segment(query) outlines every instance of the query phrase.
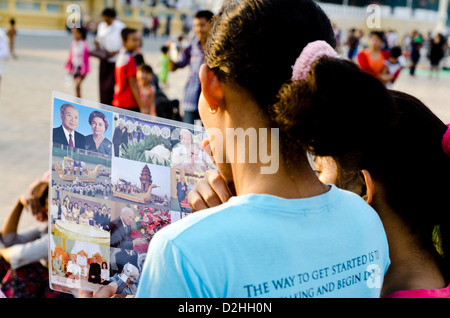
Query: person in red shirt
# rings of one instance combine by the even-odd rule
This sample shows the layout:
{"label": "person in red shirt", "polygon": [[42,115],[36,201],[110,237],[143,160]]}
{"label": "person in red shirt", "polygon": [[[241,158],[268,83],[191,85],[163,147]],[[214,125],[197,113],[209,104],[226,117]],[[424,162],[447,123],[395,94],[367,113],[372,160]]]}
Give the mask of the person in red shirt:
{"label": "person in red shirt", "polygon": [[376,77],[380,79],[384,83],[389,82],[384,73],[382,72],[385,67],[385,62],[389,57],[389,52],[382,48],[384,34],[381,32],[373,31],[370,35],[368,48],[359,53],[357,56],[358,63],[363,70]]}
{"label": "person in red shirt", "polygon": [[135,58],[133,54],[140,46],[140,39],[137,30],[132,28],[124,28],[121,33],[124,48],[120,52],[116,62],[115,71],[115,75],[116,79],[114,96],[112,104],[113,106],[138,112],[145,112],[144,104],[140,95],[136,78],[137,68]]}

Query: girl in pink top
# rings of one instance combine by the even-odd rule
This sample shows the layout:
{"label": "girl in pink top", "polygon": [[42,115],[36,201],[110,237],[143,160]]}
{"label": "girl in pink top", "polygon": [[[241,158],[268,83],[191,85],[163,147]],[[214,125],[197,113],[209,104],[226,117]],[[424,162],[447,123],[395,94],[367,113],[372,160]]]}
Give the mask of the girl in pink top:
{"label": "girl in pink top", "polygon": [[69,51],[69,55],[65,65],[65,67],[73,77],[74,79],[76,95],[77,97],[81,97],[81,83],[89,71],[89,47],[86,38],[87,30],[82,27],[80,28],[73,28],[72,31],[73,42],[71,44]]}

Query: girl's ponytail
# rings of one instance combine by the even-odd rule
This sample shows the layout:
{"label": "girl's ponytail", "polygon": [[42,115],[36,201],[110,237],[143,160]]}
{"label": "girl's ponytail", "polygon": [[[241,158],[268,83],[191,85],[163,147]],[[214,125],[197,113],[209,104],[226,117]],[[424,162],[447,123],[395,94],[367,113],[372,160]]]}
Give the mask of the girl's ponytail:
{"label": "girl's ponytail", "polygon": [[277,102],[271,107],[273,126],[279,127],[283,153],[288,158],[294,158],[305,150],[321,156],[342,156],[369,145],[380,137],[392,124],[394,120],[393,104],[388,91],[379,80],[361,70],[357,65],[352,62],[338,58],[329,53],[332,47],[323,48],[315,46],[314,50],[320,52],[310,59],[311,54],[306,47],[297,61],[310,64],[303,65],[294,65],[294,78],[280,89]]}

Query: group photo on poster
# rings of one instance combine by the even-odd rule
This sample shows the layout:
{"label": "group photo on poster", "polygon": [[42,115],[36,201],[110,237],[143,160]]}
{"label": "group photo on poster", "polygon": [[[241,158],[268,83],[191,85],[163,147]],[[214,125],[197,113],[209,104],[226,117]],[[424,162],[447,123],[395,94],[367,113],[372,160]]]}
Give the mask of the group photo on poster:
{"label": "group photo on poster", "polygon": [[73,288],[88,290],[94,290],[98,289],[99,284],[105,284],[109,283],[110,271],[109,272],[110,255],[110,251],[109,247],[63,238],[58,236],[50,235],[50,251],[49,255],[51,267],[50,273],[54,283],[60,285]]}

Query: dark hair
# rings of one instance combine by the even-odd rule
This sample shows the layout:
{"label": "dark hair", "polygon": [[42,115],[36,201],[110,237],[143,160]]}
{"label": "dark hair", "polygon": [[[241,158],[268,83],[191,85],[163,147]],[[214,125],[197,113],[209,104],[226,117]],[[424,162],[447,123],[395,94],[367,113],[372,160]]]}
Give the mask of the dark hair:
{"label": "dark hair", "polygon": [[385,37],[384,33],[380,31],[371,31],[370,34],[370,36],[376,36],[382,41],[384,41]]}
{"label": "dark hair", "polygon": [[125,27],[127,28],[122,29],[121,34],[122,39],[125,43],[128,39],[128,37],[129,35],[137,32],[137,29],[131,28]]}
{"label": "dark hair", "polygon": [[39,184],[35,186],[32,193],[33,197],[35,197],[39,199],[39,203],[41,207],[46,208],[48,204],[48,200],[49,186],[48,182],[39,182]]}
{"label": "dark hair", "polygon": [[442,139],[447,127],[437,116],[418,99],[405,93],[395,91],[391,91],[398,114],[398,121],[381,147],[377,150],[381,153],[377,156],[372,154],[373,175],[381,181],[385,187],[388,203],[412,228],[413,233],[417,234],[423,247],[433,252],[439,261],[445,279],[448,283],[450,279],[450,214],[448,210],[448,196],[450,192],[450,185],[448,181],[450,177],[450,159],[442,149]]}
{"label": "dark hair", "polygon": [[151,66],[147,64],[142,64],[138,67],[138,71],[139,70],[152,74],[154,74],[153,70]]}
{"label": "dark hair", "polygon": [[[205,47],[205,63],[220,79],[245,90],[256,101],[263,111],[267,111],[267,107],[274,102],[278,91],[284,82],[288,81],[292,74],[292,66],[304,47],[310,42],[317,40],[324,40],[334,47],[336,42],[332,27],[329,19],[319,6],[312,0],[226,0],[220,10],[211,21],[211,29]],[[283,46],[283,50],[278,49]]]}
{"label": "dark hair", "polygon": [[395,58],[397,58],[401,56],[402,54],[402,50],[400,46],[396,46],[392,47],[390,51],[390,55]]}
{"label": "dark hair", "polygon": [[387,204],[410,226],[419,244],[425,249],[434,254],[440,265],[444,277],[448,283],[450,279],[450,216],[448,204],[448,195],[450,191],[450,159],[442,149],[442,138],[447,129],[446,125],[418,99],[405,93],[387,90],[379,80],[362,71],[351,61],[323,57],[313,64],[308,78],[303,81],[297,81],[285,84],[280,91],[279,100],[273,107],[273,121],[280,129],[281,150],[284,156],[293,157],[299,152],[298,148],[308,150],[316,155],[333,157],[338,167],[338,186],[348,189],[352,186],[363,191],[364,182],[359,172],[364,169],[368,170],[373,178],[383,186]]}
{"label": "dark hair", "polygon": [[113,8],[105,8],[102,12],[102,14],[100,15],[112,18],[115,18],[117,15],[117,13],[115,9]]}
{"label": "dark hair", "polygon": [[9,21],[10,25],[13,25],[11,26],[15,25],[15,19],[13,18],[12,17]]}
{"label": "dark hair", "polygon": [[199,19],[204,18],[208,21],[210,21],[214,15],[213,12],[212,12],[208,10],[201,10],[196,13],[194,17],[195,18]]}
{"label": "dark hair", "polygon": [[91,125],[94,118],[100,118],[104,121],[105,125],[105,131],[106,131],[109,125],[108,119],[106,115],[103,113],[99,111],[92,111],[90,115],[88,121],[90,125]]}
{"label": "dark hair", "polygon": [[[394,117],[391,99],[386,88],[379,80],[362,70],[350,60],[323,57],[312,65],[310,74],[306,80],[287,82],[280,90],[277,102],[271,108],[271,117],[273,125],[280,128],[281,151],[287,161],[295,163],[300,155],[307,150],[318,156],[341,156],[352,154],[363,146],[372,147],[372,143],[379,139],[392,124]],[[371,121],[364,120],[371,117]]]}
{"label": "dark hair", "polygon": [[166,46],[162,46],[161,49],[162,54],[163,53],[167,53],[168,51],[168,47]]}
{"label": "dark hair", "polygon": [[83,27],[78,27],[80,28],[74,28],[78,31],[76,32],[79,32],[83,40],[86,40],[87,36],[87,29]]}

